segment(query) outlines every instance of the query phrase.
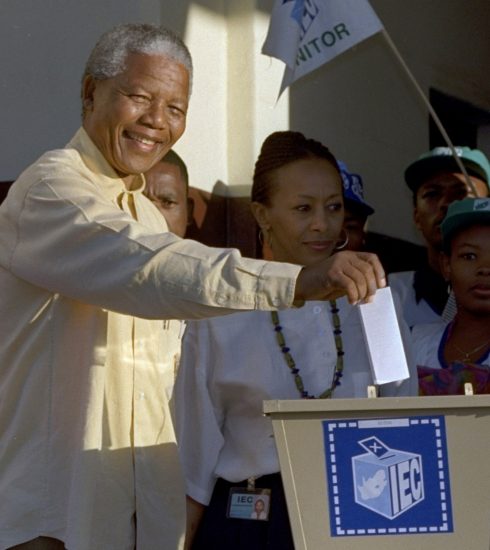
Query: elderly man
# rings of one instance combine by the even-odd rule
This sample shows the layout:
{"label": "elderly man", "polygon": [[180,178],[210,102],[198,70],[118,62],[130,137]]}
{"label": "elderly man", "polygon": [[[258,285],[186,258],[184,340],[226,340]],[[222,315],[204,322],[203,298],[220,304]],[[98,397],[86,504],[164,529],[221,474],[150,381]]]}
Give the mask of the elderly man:
{"label": "elderly man", "polygon": [[451,203],[469,196],[487,197],[489,193],[490,177],[490,163],[481,151],[467,147],[457,147],[456,151],[473,185],[469,186],[460,168],[447,147],[436,147],[412,163],[405,171],[405,181],[413,193],[414,221],[422,235],[427,247],[427,263],[416,271],[403,272],[390,274],[389,281],[394,292],[400,297],[406,322],[411,328],[414,324],[435,322],[441,319],[448,301],[448,284],[443,277],[440,261],[442,246],[442,237],[440,226]]}
{"label": "elderly man", "polygon": [[305,300],[347,294],[351,302],[369,298],[385,283],[383,269],[374,255],[345,253],[310,268],[241,258],[237,251],[213,249],[168,233],[162,215],[142,193],[145,172],[163,157],[184,132],[192,75],[191,58],[184,44],[173,33],[146,24],[121,25],[102,36],[88,59],[82,84],[83,126],[64,149],[47,152],[17,179],[0,210],[0,548],[66,548],[77,550],[147,550],[180,548],[183,538],[185,518],[184,491],[166,395],[162,388],[165,351],[162,336],[162,319],[203,317],[243,310],[287,307]]}

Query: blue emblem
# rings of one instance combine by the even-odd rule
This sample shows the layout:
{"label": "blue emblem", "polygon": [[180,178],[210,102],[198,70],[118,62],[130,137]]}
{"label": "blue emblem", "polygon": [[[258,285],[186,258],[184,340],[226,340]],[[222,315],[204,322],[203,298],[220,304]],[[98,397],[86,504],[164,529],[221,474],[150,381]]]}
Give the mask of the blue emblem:
{"label": "blue emblem", "polygon": [[292,9],[291,16],[294,20],[295,19],[299,26],[300,25],[301,25],[304,9],[304,1],[306,0],[283,0],[283,4],[281,5],[284,5],[288,3],[294,2],[294,5]]}
{"label": "blue emblem", "polygon": [[453,532],[452,510],[444,416],[425,416],[403,418],[359,420],[323,421],[330,518],[331,536],[390,535],[444,533]]}
{"label": "blue emblem", "polygon": [[303,37],[311,26],[320,11],[319,7],[315,2],[315,0],[283,0],[282,5],[294,2],[290,16],[296,21],[301,30],[300,38]]}

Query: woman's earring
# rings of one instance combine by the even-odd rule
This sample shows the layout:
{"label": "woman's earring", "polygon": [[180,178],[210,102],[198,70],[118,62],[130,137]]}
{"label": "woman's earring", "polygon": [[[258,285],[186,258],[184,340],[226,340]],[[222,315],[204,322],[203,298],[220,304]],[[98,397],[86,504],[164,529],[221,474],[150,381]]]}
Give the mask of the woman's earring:
{"label": "woman's earring", "polygon": [[346,247],[349,241],[349,239],[348,232],[344,229],[341,230],[345,233],[345,237],[344,241],[339,244],[336,245],[335,249],[336,251],[341,250]]}

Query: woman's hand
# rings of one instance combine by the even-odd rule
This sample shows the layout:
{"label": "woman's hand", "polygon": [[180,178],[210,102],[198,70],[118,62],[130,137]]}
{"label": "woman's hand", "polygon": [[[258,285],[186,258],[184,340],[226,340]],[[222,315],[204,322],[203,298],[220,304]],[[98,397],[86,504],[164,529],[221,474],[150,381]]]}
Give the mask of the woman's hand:
{"label": "woman's hand", "polygon": [[386,286],[386,279],[384,270],[378,258],[375,254],[364,252],[341,251],[318,263],[303,268],[297,279],[295,291],[295,303],[307,300],[330,300],[346,295],[351,304],[371,301],[377,289]]}

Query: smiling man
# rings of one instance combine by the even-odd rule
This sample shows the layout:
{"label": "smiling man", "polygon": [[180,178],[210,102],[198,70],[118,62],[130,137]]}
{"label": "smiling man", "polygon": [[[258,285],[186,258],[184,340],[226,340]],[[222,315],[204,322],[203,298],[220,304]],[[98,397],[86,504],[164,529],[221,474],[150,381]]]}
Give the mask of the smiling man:
{"label": "smiling man", "polygon": [[236,250],[212,249],[169,233],[159,210],[143,195],[144,173],[163,157],[184,132],[192,77],[192,62],[186,46],[171,32],[151,25],[131,24],[118,26],[101,37],[87,62],[82,85],[83,125],[64,149],[49,151],[20,175],[0,208],[0,504],[0,548],[94,550],[169,550],[182,547],[185,521],[184,489],[165,387],[168,353],[163,320],[210,317],[242,310],[285,308],[308,299],[326,299],[346,293],[352,302],[368,298],[384,283],[384,272],[375,256],[365,255],[334,269],[328,259],[311,268],[242,258]]}

